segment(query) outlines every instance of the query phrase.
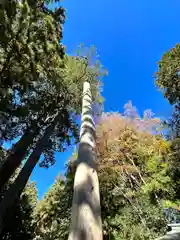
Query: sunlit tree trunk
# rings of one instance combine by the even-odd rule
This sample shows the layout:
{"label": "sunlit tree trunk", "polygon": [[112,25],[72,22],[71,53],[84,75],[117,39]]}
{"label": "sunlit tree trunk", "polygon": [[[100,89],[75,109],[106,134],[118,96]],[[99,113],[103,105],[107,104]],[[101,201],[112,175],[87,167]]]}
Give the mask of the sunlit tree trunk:
{"label": "sunlit tree trunk", "polygon": [[99,185],[97,173],[96,169],[97,165],[96,160],[96,153],[95,132],[95,128],[92,115],[92,106],[91,108],[92,101],[91,96],[90,85],[87,81],[84,84],[83,96],[82,117],[82,121],[80,137],[80,144],[78,154],[78,162],[74,182],[74,191],[72,209],[72,219],[69,237],[68,240],[102,240],[102,228],[101,215],[100,204]]}

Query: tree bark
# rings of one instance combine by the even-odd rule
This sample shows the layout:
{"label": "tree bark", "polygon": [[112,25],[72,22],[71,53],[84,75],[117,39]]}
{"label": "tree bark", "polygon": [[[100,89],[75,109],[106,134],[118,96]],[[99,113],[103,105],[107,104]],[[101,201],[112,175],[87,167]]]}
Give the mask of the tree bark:
{"label": "tree bark", "polygon": [[97,168],[96,155],[95,130],[95,126],[92,117],[92,110],[91,106],[92,102],[91,97],[90,85],[87,81],[84,84],[83,96],[82,117],[82,122],[80,136],[80,144],[78,154],[78,162],[74,182],[74,191],[72,209],[72,219],[70,232],[68,240],[102,240],[102,226],[101,217],[100,202],[99,185],[97,173],[96,168]]}
{"label": "tree bark", "polygon": [[38,127],[36,123],[33,123],[31,129],[28,129],[18,142],[15,144],[12,150],[12,152],[7,158],[0,166],[0,192],[4,186],[15,171],[20,165],[24,158],[26,154],[28,148],[33,142],[33,140],[37,133],[39,128]]}
{"label": "tree bark", "polygon": [[24,189],[33,170],[39,160],[44,147],[48,140],[59,118],[59,113],[55,118],[52,124],[51,124],[47,127],[43,136],[39,141],[31,154],[25,164],[18,176],[12,185],[6,193],[4,197],[0,203],[0,234],[1,234],[4,224],[6,221],[8,217],[10,211],[17,198],[19,197]]}

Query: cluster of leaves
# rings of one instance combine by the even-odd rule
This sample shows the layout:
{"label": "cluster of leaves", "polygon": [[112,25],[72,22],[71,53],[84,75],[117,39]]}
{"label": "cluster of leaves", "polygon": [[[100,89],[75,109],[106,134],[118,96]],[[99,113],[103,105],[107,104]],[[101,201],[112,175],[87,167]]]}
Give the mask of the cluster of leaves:
{"label": "cluster of leaves", "polygon": [[178,207],[179,205],[180,193],[178,185],[179,185],[180,173],[180,167],[179,163],[180,155],[180,45],[178,44],[166,52],[163,56],[158,65],[158,71],[156,75],[156,84],[159,89],[172,106],[173,113],[171,118],[165,123],[168,128],[168,137],[171,141],[171,151],[172,151],[170,168],[171,176],[173,180],[173,187],[176,194],[174,202],[168,202],[167,205],[170,206],[172,205]]}
{"label": "cluster of leaves", "polygon": [[33,212],[37,202],[37,191],[35,183],[27,183],[27,184],[23,192],[20,197],[14,204],[12,208],[8,214],[8,218],[4,220],[4,226],[3,230],[1,234],[1,239],[8,240],[16,240],[21,239],[23,240],[28,239],[32,239],[34,234],[33,217]]}
{"label": "cluster of leaves", "polygon": [[[163,217],[161,201],[165,199],[171,199],[174,195],[172,187],[172,182],[168,170],[168,160],[167,156],[170,151],[169,144],[158,134],[154,135],[149,131],[148,127],[146,132],[143,124],[152,126],[152,121],[156,125],[160,123],[155,119],[141,119],[137,114],[134,120],[127,118],[125,114],[121,115],[117,113],[111,113],[102,115],[102,121],[97,130],[97,143],[99,166],[99,175],[101,191],[102,211],[104,223],[104,229],[107,236],[111,235],[116,239],[153,239],[165,231],[166,223]],[[142,127],[137,128],[137,123],[139,127],[142,123]]]}
{"label": "cluster of leaves", "polygon": [[39,201],[34,212],[34,216],[35,232],[35,240],[42,240],[47,238],[52,240],[55,239],[68,239],[69,228],[71,215],[71,208],[73,192],[73,183],[72,179],[67,182],[64,181],[60,174],[53,185],[45,195],[42,200]]}
{"label": "cluster of leaves", "polygon": [[173,113],[171,121],[169,121],[169,126],[172,130],[170,134],[172,138],[179,138],[180,136],[180,44],[177,44],[175,47],[167,51],[159,62],[158,65],[158,71],[156,74],[156,84],[159,89],[163,94],[164,96],[169,102],[173,107]]}
{"label": "cluster of leaves", "polygon": [[[31,126],[33,120],[38,121],[42,131],[49,124],[48,120],[45,125],[45,120],[59,111],[66,108],[68,112],[79,114],[81,109],[82,84],[86,80],[90,81],[92,86],[94,99],[95,101],[103,73],[102,74],[101,67],[96,58],[96,52],[83,47],[78,49],[78,53],[74,57],[66,56],[64,48],[61,44],[62,34],[62,28],[65,18],[65,12],[63,8],[59,7],[52,11],[47,6],[48,3],[54,1],[39,1],[25,0],[23,1],[5,1],[1,4],[0,15],[1,20],[0,27],[2,34],[0,41],[0,70],[1,74],[0,79],[1,84],[0,91],[0,116],[1,118],[0,125],[1,145],[4,141],[14,139],[22,135],[27,128]],[[64,123],[60,128],[61,133],[64,127],[64,132],[71,130],[66,128],[68,124]],[[71,127],[76,129],[75,123]],[[73,118],[71,113],[70,120]]]}
{"label": "cluster of leaves", "polygon": [[[55,66],[59,67],[59,63],[62,62],[63,48],[59,42],[62,38],[62,27],[65,17],[63,8],[59,8],[54,12],[45,7],[45,1],[31,1],[26,0],[24,1],[6,1],[1,6],[1,11],[0,15],[1,19],[1,23],[0,27],[3,35],[0,40],[1,58],[1,89],[5,91],[10,89],[6,89],[14,85],[21,93],[31,86],[33,87],[34,84],[40,77],[47,78],[59,73],[53,68]],[[6,92],[2,94],[6,96]],[[57,77],[53,80],[56,81]],[[49,66],[51,62],[52,66]]]}
{"label": "cluster of leaves", "polygon": [[[52,11],[46,6],[50,1],[37,1],[25,0],[23,1],[6,1],[1,4],[1,9],[0,13],[1,21],[0,27],[4,35],[0,40],[0,57],[1,61],[0,66],[1,75],[0,79],[1,83],[0,108],[0,127],[1,145],[4,141],[16,139],[29,131],[34,131],[33,139],[26,150],[31,151],[35,148],[37,142],[43,137],[45,130],[49,124],[53,124],[54,117],[58,112],[60,117],[44,147],[43,154],[44,159],[40,166],[47,167],[55,163],[54,151],[64,151],[67,145],[72,144],[71,140],[76,139],[78,142],[78,133],[77,117],[81,111],[81,101],[83,84],[85,80],[89,81],[91,85],[96,113],[101,107],[102,99],[100,95],[101,82],[105,72],[98,59],[95,47],[89,48],[82,46],[79,47],[74,56],[67,56],[61,43],[62,35],[62,28],[65,18],[64,8],[60,7]],[[67,116],[62,118],[63,113]]]}
{"label": "cluster of leaves", "polygon": [[[1,4],[0,15],[1,21],[0,28],[3,35],[0,40],[0,67],[1,75],[0,80],[1,84],[0,105],[0,113],[1,121],[0,125],[1,141],[11,140],[22,135],[27,128],[31,125],[33,119],[37,120],[39,116],[42,121],[47,117],[46,111],[53,115],[52,106],[49,102],[54,100],[52,94],[54,89],[59,87],[59,90],[63,90],[64,80],[61,84],[62,76],[64,49],[60,42],[62,38],[62,26],[65,18],[64,9],[60,7],[54,11],[49,10],[45,4],[48,2],[42,1],[26,1],[5,1]],[[51,112],[49,109],[51,106]]]}
{"label": "cluster of leaves", "polygon": [[62,25],[65,18],[63,8],[58,8],[57,11],[53,12],[46,8],[43,1],[5,1],[1,6],[0,16],[1,20],[0,28],[3,35],[0,40],[0,67],[1,75],[0,79],[1,85],[0,106],[2,117],[7,118],[11,116],[14,108],[22,102],[22,97],[27,93],[36,91],[36,86],[39,81],[47,78],[52,80],[55,85],[61,76],[60,67],[62,68],[62,59],[64,52],[63,47],[59,42],[62,37]]}
{"label": "cluster of leaves", "polygon": [[[37,198],[37,193],[36,184],[33,182],[28,182],[24,190],[19,199],[17,199],[13,206],[9,211],[6,218],[4,223],[4,227],[0,237],[4,240],[14,240],[18,239],[23,240],[28,239],[32,239],[34,235],[33,216],[33,212],[35,207],[36,207],[38,199]],[[14,181],[16,177],[20,171],[20,168],[16,170],[16,171],[4,188],[2,192],[1,190],[0,197],[0,199],[2,199],[5,192],[7,192],[9,188]],[[2,162],[8,152],[4,149],[0,149],[0,162]]]}
{"label": "cluster of leaves", "polygon": [[130,239],[153,239],[158,236],[164,233],[166,227],[166,223],[164,218],[162,209],[152,202],[148,195],[141,192],[137,189],[133,188],[131,180],[127,175],[123,174],[116,170],[112,169],[107,169],[100,174],[100,187],[101,199],[102,213],[103,223],[104,239],[121,239],[125,240]]}
{"label": "cluster of leaves", "polygon": [[157,85],[171,104],[175,104],[179,102],[180,100],[180,44],[177,44],[175,47],[167,51],[159,62],[158,67],[158,71],[156,75],[157,79],[156,78],[156,83]]}

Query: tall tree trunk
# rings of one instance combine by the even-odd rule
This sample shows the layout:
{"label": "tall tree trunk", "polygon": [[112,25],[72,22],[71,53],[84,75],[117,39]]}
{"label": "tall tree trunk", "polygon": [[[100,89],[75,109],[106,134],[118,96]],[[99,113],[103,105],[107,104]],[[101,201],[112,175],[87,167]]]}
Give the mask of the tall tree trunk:
{"label": "tall tree trunk", "polygon": [[0,166],[0,192],[4,186],[17,168],[19,167],[25,156],[28,148],[33,142],[33,140],[37,133],[39,128],[38,129],[37,123],[33,122],[31,129],[28,129],[18,142],[15,144],[12,150],[12,152],[7,158]]}
{"label": "tall tree trunk", "polygon": [[80,144],[78,154],[78,163],[75,175],[74,184],[74,192],[72,208],[72,220],[70,232],[68,240],[102,240],[102,228],[101,215],[100,204],[99,185],[98,178],[96,170],[97,166],[96,157],[95,129],[95,127],[92,116],[92,106],[91,108],[92,101],[91,96],[90,85],[87,81],[84,84],[83,96],[82,117],[82,121],[80,137]]}
{"label": "tall tree trunk", "polygon": [[34,168],[39,160],[44,147],[48,140],[59,118],[59,113],[54,119],[53,123],[51,124],[47,127],[43,136],[39,141],[31,154],[25,164],[18,176],[12,185],[9,189],[0,203],[0,235],[1,233],[3,228],[4,222],[6,222],[10,211],[17,198],[20,196],[27,183],[30,176]]}

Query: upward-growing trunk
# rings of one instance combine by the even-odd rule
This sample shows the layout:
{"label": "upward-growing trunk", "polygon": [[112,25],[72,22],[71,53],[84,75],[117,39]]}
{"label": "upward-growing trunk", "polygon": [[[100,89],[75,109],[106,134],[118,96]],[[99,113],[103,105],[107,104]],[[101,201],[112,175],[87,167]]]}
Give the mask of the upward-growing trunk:
{"label": "upward-growing trunk", "polygon": [[1,234],[3,227],[5,221],[6,223],[8,216],[8,214],[16,200],[21,194],[24,188],[27,183],[30,176],[34,168],[39,160],[44,147],[48,140],[59,118],[59,113],[55,118],[52,124],[48,126],[42,138],[40,139],[35,148],[29,157],[21,171],[16,179],[5,195],[3,199],[0,203],[0,234]]}
{"label": "upward-growing trunk", "polygon": [[12,150],[12,152],[7,158],[0,166],[0,191],[1,191],[3,187],[7,182],[14,172],[20,165],[26,154],[28,148],[33,142],[33,140],[36,135],[38,131],[38,127],[36,123],[34,121],[30,129],[28,129],[18,142],[15,144]]}
{"label": "upward-growing trunk", "polygon": [[98,178],[96,170],[97,163],[96,162],[96,153],[95,132],[95,128],[92,116],[90,84],[86,82],[84,84],[83,96],[82,117],[82,121],[80,137],[80,143],[78,155],[78,163],[75,175],[74,184],[74,192],[72,210],[72,220],[70,232],[68,240],[102,240],[102,228],[101,217],[100,204],[99,185]]}

